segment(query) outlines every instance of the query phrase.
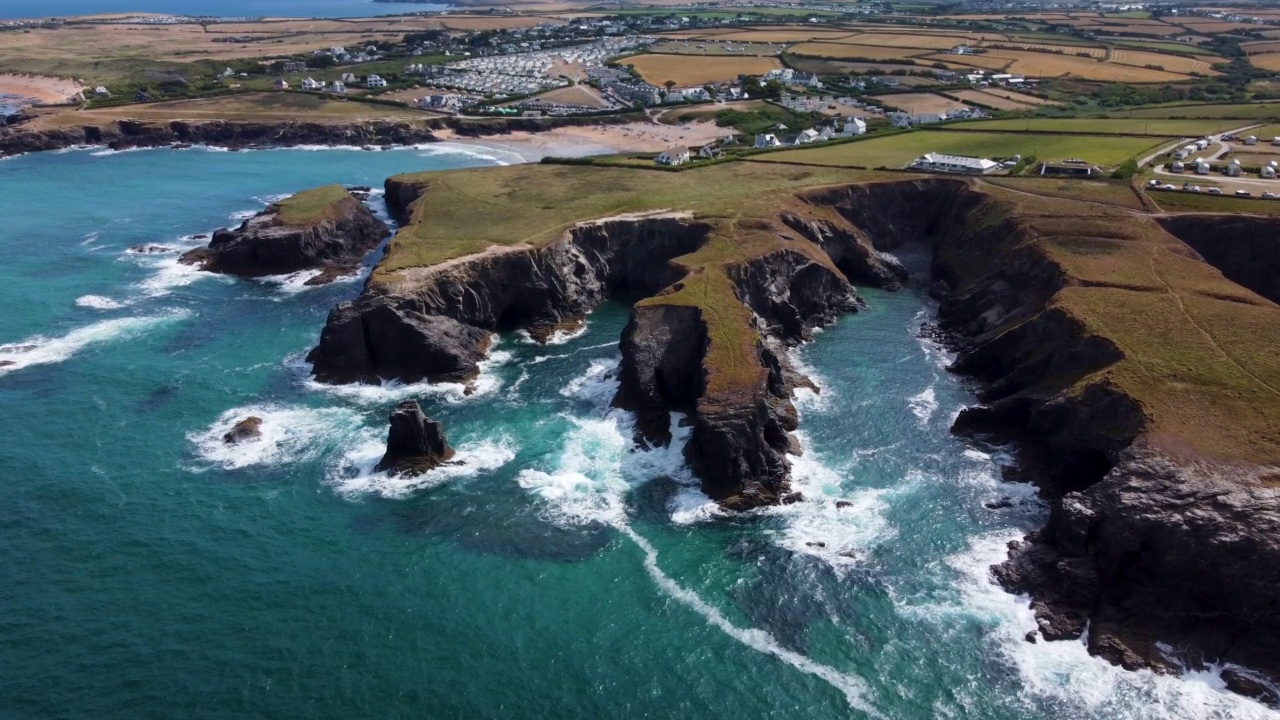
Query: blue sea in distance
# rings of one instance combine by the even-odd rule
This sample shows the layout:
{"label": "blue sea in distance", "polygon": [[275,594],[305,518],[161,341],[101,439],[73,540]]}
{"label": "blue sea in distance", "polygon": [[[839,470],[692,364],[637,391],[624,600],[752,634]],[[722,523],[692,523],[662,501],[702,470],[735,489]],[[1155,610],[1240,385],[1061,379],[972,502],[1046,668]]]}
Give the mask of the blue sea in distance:
{"label": "blue sea in distance", "polygon": [[[0,418],[0,717],[5,720],[199,718],[599,718],[1128,720],[1276,718],[1270,710],[1222,690],[1211,674],[1176,677],[1126,672],[1088,655],[1082,643],[1025,643],[1034,622],[1026,601],[993,586],[988,570],[1010,541],[1043,522],[1045,511],[1032,489],[998,480],[999,449],[972,446],[947,432],[956,412],[974,401],[971,387],[947,372],[948,353],[917,334],[934,309],[922,288],[864,294],[871,308],[842,319],[792,355],[822,389],[797,396],[805,453],[791,462],[805,502],[726,518],[707,503],[680,457],[687,431],[677,423],[672,448],[633,451],[630,415],[609,408],[628,306],[611,302],[591,314],[586,331],[542,347],[516,332],[502,336],[471,395],[454,385],[323,386],[310,381],[304,359],[334,304],[359,294],[359,279],[308,289],[302,275],[249,281],[200,273],[178,264],[175,253],[291,192],[329,182],[376,186],[391,173],[495,164],[508,156],[484,149],[444,145],[392,151],[78,150],[0,160]],[[391,406],[414,397],[445,427],[462,463],[408,481],[375,473]],[[251,414],[264,419],[261,441],[232,447],[220,440],[233,423]],[[139,244],[165,246],[167,254],[130,253]],[[990,511],[983,504],[1006,495],[1014,507]]]}
{"label": "blue sea in distance", "polygon": [[394,14],[443,11],[450,6],[442,4],[422,4],[395,2],[375,3],[370,0],[2,0],[0,4],[0,19],[65,17],[109,13],[127,13],[131,12],[223,17],[286,17],[319,18],[366,17]]}

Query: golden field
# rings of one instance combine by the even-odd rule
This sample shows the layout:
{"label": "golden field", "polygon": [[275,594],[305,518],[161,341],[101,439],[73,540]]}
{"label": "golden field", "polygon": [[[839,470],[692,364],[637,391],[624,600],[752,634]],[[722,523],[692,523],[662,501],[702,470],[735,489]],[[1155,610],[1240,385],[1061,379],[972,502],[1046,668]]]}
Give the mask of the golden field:
{"label": "golden field", "polygon": [[761,75],[773,69],[779,69],[783,66],[776,58],[747,56],[701,56],[694,60],[688,56],[647,54],[625,58],[619,62],[633,67],[647,82],[660,86],[671,80],[679,86],[695,85],[704,83],[730,81],[736,79],[740,74]]}

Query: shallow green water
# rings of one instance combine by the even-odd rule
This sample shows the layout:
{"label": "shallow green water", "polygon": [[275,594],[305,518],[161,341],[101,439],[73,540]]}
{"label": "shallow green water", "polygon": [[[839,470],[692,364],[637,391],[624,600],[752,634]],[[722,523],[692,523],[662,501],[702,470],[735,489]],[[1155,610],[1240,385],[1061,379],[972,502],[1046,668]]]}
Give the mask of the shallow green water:
{"label": "shallow green water", "polygon": [[[633,452],[627,415],[608,410],[625,307],[608,304],[593,315],[584,334],[547,347],[504,336],[473,395],[442,386],[328,388],[309,382],[303,361],[332,305],[359,292],[355,281],[304,290],[299,278],[249,282],[191,273],[168,256],[126,253],[139,242],[178,247],[281,194],[327,182],[376,185],[393,172],[492,162],[491,157],[433,151],[339,151],[63,153],[0,161],[0,362],[0,415],[6,419],[0,464],[0,718],[326,717],[680,718],[1054,718],[1271,717],[1259,706],[1219,691],[1210,676],[1164,678],[1112,669],[1075,643],[1027,644],[1020,639],[1033,624],[1024,602],[991,586],[986,571],[1008,541],[1042,522],[1043,509],[1029,488],[999,484],[993,457],[948,435],[947,426],[972,393],[943,369],[948,357],[915,334],[932,309],[922,292],[865,293],[872,309],[841,321],[795,354],[824,389],[799,398],[806,454],[794,460],[796,483],[810,501],[743,517],[721,517],[710,509],[673,448]],[[445,425],[465,464],[406,482],[374,474],[390,406],[412,396]],[[219,436],[250,413],[265,418],[264,443],[226,448]],[[990,511],[982,503],[1008,494],[1012,509]]]}

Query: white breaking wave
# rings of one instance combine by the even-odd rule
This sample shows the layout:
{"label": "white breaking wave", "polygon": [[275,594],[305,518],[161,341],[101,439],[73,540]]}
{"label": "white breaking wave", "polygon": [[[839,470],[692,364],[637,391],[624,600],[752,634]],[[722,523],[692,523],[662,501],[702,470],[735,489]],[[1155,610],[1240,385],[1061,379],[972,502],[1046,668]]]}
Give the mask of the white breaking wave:
{"label": "white breaking wave", "polygon": [[757,513],[782,518],[786,525],[775,534],[779,545],[792,552],[817,557],[837,567],[851,565],[861,561],[870,550],[895,536],[896,532],[884,516],[889,508],[885,498],[895,491],[881,488],[863,488],[848,490],[844,487],[849,477],[848,471],[833,469],[811,445],[803,433],[796,433],[806,451],[802,456],[788,455],[791,466],[791,488],[803,494],[804,500],[788,505],[771,506],[759,509]]}
{"label": "white breaking wave", "polygon": [[1148,670],[1127,671],[1089,654],[1084,643],[1068,641],[1029,643],[1023,639],[1027,631],[1037,628],[1028,597],[1009,594],[995,584],[988,568],[1006,558],[1008,542],[1021,538],[1019,531],[1005,530],[976,538],[967,550],[947,559],[947,564],[960,575],[959,595],[953,602],[900,608],[905,612],[929,619],[943,628],[954,627],[956,617],[975,619],[988,628],[986,639],[1015,669],[1028,697],[1011,701],[1032,704],[1047,702],[1063,710],[1061,717],[1116,718],[1122,720],[1164,720],[1171,717],[1192,720],[1274,720],[1277,714],[1251,700],[1229,692],[1215,670],[1174,676],[1158,675]]}
{"label": "white breaking wave", "polygon": [[562,396],[586,401],[598,406],[607,407],[612,401],[618,390],[617,372],[621,359],[615,358],[592,359],[586,372],[570,380],[568,384],[559,391]]}
{"label": "white breaking wave", "polygon": [[934,388],[930,386],[920,393],[914,396],[909,399],[909,405],[912,412],[916,417],[920,427],[925,427],[936,411],[938,407],[938,403]]}
{"label": "white breaking wave", "polygon": [[[525,163],[530,161],[519,153],[512,150],[507,150],[494,147],[471,145],[449,141],[411,146],[425,157],[439,155],[461,155],[493,163],[502,166]],[[505,159],[498,157],[498,154],[504,155]]]}
{"label": "white breaking wave", "polygon": [[80,245],[91,245],[99,240],[99,232],[91,232],[86,234],[85,238],[81,241]]}
{"label": "white breaking wave", "polygon": [[229,219],[236,221],[244,221],[258,214],[259,210],[245,210],[241,211],[236,211],[229,214]]}
{"label": "white breaking wave", "polygon": [[0,344],[0,375],[35,365],[63,362],[90,345],[125,339],[140,334],[156,326],[183,317],[186,313],[176,311],[162,316],[122,318],[102,321],[73,330],[62,336],[53,338],[37,335],[16,343]]}
{"label": "white breaking wave", "polygon": [[503,381],[494,370],[510,361],[512,357],[510,352],[491,349],[488,358],[478,363],[480,374],[469,383],[450,382],[432,383],[426,381],[407,383],[394,380],[384,381],[376,385],[360,383],[342,384],[321,383],[310,377],[309,367],[302,363],[297,364],[307,377],[303,384],[310,390],[339,397],[362,406],[381,405],[424,396],[432,396],[450,403],[459,403],[492,394],[503,387]]}
{"label": "white breaking wave", "polygon": [[147,258],[144,262],[155,270],[151,277],[144,279],[135,285],[148,297],[161,297],[169,294],[177,288],[184,287],[204,278],[217,277],[229,282],[229,277],[199,270],[195,265],[182,264],[176,256],[154,256],[138,255],[134,257]]}
{"label": "white breaking wave", "polygon": [[521,342],[526,344],[545,345],[560,345],[565,344],[584,335],[588,329],[588,323],[584,321],[571,330],[559,329],[555,330],[546,340],[540,343],[534,339],[527,330],[521,330],[517,333],[521,336]]}
{"label": "white breaking wave", "polygon": [[394,477],[374,469],[386,450],[385,431],[366,429],[361,432],[330,474],[330,483],[339,494],[353,498],[373,493],[389,499],[402,499],[420,490],[441,485],[458,479],[471,477],[500,468],[510,462],[516,456],[515,443],[507,437],[463,444],[455,448],[455,454],[450,463],[413,477]]}
{"label": "white breaking wave", "polygon": [[[201,459],[210,464],[230,471],[252,466],[274,466],[313,459],[350,436],[359,423],[359,417],[354,411],[344,408],[315,408],[274,404],[262,404],[235,408],[224,412],[205,430],[187,435]],[[261,418],[260,437],[237,443],[226,443],[223,437],[236,423],[250,417]]]}
{"label": "white breaking wave", "polygon": [[103,296],[95,295],[85,295],[76,299],[75,304],[76,306],[102,310],[122,309],[127,304]]}

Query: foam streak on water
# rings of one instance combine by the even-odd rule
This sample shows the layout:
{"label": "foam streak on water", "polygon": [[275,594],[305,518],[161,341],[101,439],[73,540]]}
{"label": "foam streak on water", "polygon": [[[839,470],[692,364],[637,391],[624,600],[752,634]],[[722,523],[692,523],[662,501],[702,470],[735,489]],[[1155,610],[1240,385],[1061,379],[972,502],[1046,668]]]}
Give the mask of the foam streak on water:
{"label": "foam streak on water", "polygon": [[185,313],[175,311],[164,315],[106,320],[78,328],[58,337],[34,336],[15,343],[0,344],[0,376],[35,365],[64,362],[88,346],[124,340],[144,332],[156,326],[183,317]]}

